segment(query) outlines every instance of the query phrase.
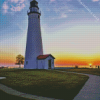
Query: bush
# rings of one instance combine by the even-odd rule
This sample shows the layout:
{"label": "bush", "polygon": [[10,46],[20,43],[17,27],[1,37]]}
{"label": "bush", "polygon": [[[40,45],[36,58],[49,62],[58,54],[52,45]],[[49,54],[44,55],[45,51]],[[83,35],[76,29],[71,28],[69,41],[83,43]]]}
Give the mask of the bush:
{"label": "bush", "polygon": [[78,65],[75,65],[75,68],[78,68]]}

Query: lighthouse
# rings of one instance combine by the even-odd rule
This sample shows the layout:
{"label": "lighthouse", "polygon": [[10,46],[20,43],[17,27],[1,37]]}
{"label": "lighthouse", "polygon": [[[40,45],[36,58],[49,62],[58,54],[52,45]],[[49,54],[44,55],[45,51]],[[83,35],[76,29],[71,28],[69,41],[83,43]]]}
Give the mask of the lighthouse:
{"label": "lighthouse", "polygon": [[36,0],[32,0],[30,3],[30,7],[28,13],[27,11],[28,17],[28,27],[27,38],[26,47],[25,58],[24,65],[24,69],[54,69],[54,60],[55,58],[50,54],[43,55],[42,39],[41,34],[40,19],[41,13],[39,11],[38,2]]}
{"label": "lighthouse", "polygon": [[36,0],[32,0],[30,3],[30,7],[28,13],[27,11],[28,17],[28,27],[27,38],[26,49],[25,56],[24,69],[36,69],[38,68],[37,61],[37,56],[42,55],[43,55],[42,41],[41,34],[40,19],[41,13],[39,11],[38,2]]}

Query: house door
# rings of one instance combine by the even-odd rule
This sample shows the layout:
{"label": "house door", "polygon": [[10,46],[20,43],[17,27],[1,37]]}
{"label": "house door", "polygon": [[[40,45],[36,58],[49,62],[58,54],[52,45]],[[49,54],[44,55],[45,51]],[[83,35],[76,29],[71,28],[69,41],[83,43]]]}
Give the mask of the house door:
{"label": "house door", "polygon": [[48,60],[48,68],[51,69],[51,60]]}

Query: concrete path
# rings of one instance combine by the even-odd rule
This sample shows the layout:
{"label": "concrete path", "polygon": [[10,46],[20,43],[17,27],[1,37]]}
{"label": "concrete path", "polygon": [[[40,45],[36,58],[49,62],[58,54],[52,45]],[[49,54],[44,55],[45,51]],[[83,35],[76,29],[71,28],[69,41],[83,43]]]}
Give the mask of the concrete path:
{"label": "concrete path", "polygon": [[[4,91],[5,93],[9,93],[8,94],[17,96],[26,98],[30,99],[41,100],[60,100],[58,99],[57,99],[45,97],[33,95],[24,93],[18,91],[8,87],[2,84],[0,84],[0,90]],[[0,79],[5,79],[5,77],[0,77]]]}
{"label": "concrete path", "polygon": [[[93,75],[87,74],[82,74],[85,75],[89,76],[89,78],[87,82],[86,82],[84,86],[80,91],[78,95],[73,99],[76,100],[100,100],[100,76]],[[80,74],[81,74],[81,73],[80,72]]]}
{"label": "concrete path", "polygon": [[[73,100],[100,100],[100,76],[93,75],[81,73],[71,72],[67,72],[69,73],[74,73],[78,74],[85,75],[89,76],[89,79],[88,80],[78,94]],[[62,72],[66,72],[67,71],[60,71]]]}
{"label": "concrete path", "polygon": [[6,77],[0,77],[0,79],[6,79]]}

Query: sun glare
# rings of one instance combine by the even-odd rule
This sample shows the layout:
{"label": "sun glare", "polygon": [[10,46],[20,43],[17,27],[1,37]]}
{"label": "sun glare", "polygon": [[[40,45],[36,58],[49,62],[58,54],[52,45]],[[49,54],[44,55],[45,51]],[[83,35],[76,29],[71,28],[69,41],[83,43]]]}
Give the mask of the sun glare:
{"label": "sun glare", "polygon": [[90,67],[92,64],[93,63],[89,63]]}

